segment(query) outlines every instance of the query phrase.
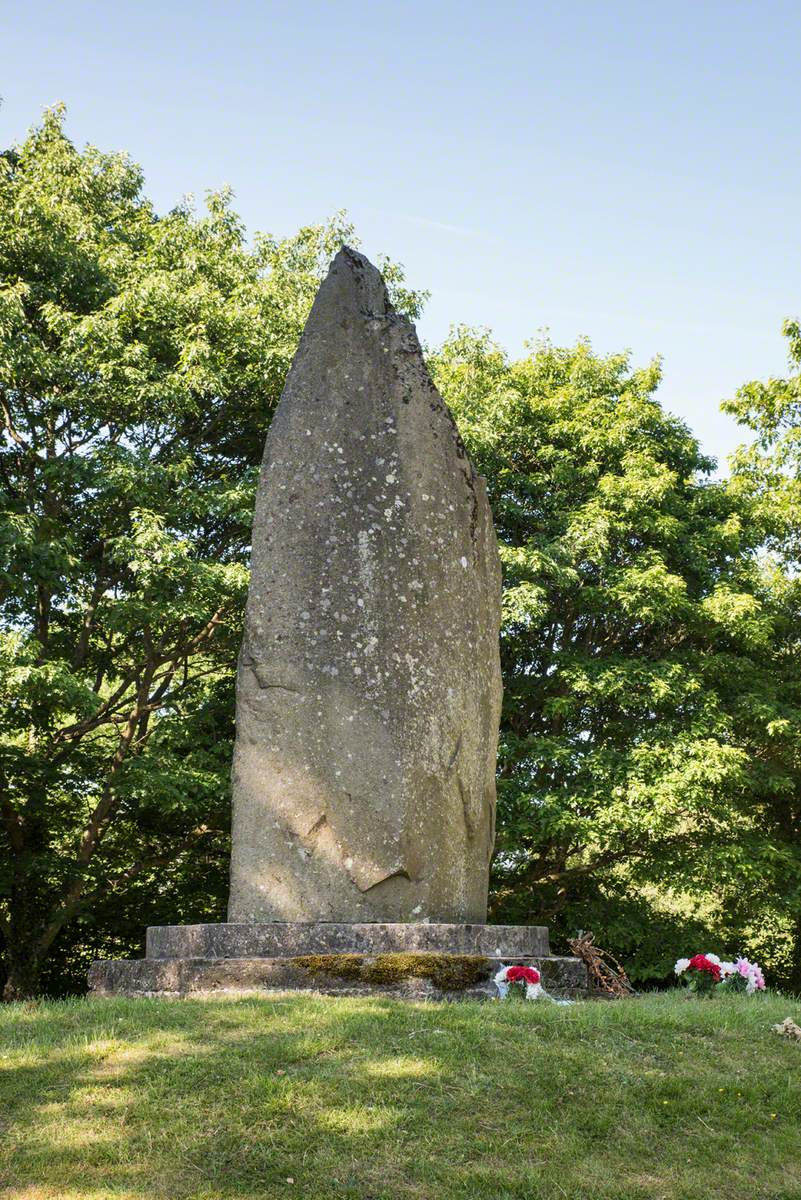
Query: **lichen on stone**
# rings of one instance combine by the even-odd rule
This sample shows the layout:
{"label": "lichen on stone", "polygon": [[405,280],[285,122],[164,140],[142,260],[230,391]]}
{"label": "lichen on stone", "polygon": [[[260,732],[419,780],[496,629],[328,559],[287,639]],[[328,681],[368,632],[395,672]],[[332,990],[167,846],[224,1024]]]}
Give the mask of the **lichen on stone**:
{"label": "lichen on stone", "polygon": [[441,953],[384,953],[376,956],[372,963],[366,968],[365,975],[368,982],[389,983],[408,978],[427,978],[441,991],[462,990],[471,987],[487,979],[490,973],[490,960],[480,956],[456,955]]}
{"label": "lichen on stone", "polygon": [[293,957],[292,964],[313,974],[325,973],[340,978],[369,984],[390,985],[409,979],[427,979],[441,991],[463,991],[484,981],[490,976],[491,960],[481,956],[434,953],[398,953],[380,953],[374,956],[350,954],[321,954]]}
{"label": "lichen on stone", "polygon": [[293,957],[290,961],[293,965],[306,970],[313,974],[324,973],[334,975],[341,978],[353,980],[360,980],[365,960],[363,955],[343,953],[336,954],[317,954]]}

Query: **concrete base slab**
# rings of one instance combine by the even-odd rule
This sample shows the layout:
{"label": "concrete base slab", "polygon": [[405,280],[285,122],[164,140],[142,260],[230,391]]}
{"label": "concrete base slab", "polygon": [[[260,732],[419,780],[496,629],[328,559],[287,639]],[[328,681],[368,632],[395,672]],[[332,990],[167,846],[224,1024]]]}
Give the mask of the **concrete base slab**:
{"label": "concrete base slab", "polygon": [[[498,957],[426,954],[413,957],[445,960],[445,967],[466,968],[467,986],[451,987],[420,976],[366,982],[353,974],[353,960],[359,958],[369,976],[383,965],[392,973],[394,962],[408,956],[391,954],[387,955],[350,955],[231,958],[158,958],[95,962],[89,970],[90,992],[96,996],[183,996],[220,993],[259,993],[289,990],[329,994],[368,995],[380,994],[413,999],[488,999],[498,995],[491,979],[505,960]],[[515,956],[514,962],[539,968],[544,988],[553,996],[578,998],[588,995],[587,970],[579,959],[554,956]]]}
{"label": "concrete base slab", "polygon": [[175,996],[221,992],[259,992],[292,989],[337,994],[381,994],[431,999],[485,998],[497,995],[491,979],[502,964],[536,965],[541,972],[545,989],[556,996],[578,996],[588,994],[587,971],[581,960],[550,955],[547,927],[468,924],[400,923],[277,922],[260,924],[215,924],[148,928],[146,959],[96,962],[89,971],[90,990],[94,995]]}
{"label": "concrete base slab", "polygon": [[492,957],[544,957],[550,954],[547,927],[474,924],[401,923],[272,922],[263,924],[239,924],[227,923],[179,926],[150,927],[147,931],[146,954],[148,959],[194,958],[205,959],[228,958],[236,959],[269,958],[315,954],[356,953],[362,954],[431,952]]}

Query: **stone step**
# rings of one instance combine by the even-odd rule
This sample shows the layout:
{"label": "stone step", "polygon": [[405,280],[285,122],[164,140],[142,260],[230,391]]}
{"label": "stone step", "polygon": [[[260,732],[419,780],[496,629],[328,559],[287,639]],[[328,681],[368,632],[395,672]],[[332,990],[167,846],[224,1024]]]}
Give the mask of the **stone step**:
{"label": "stone step", "polygon": [[227,993],[259,993],[290,990],[353,995],[381,994],[413,999],[486,999],[498,995],[491,977],[512,957],[514,962],[539,968],[544,988],[554,997],[583,997],[589,993],[586,968],[579,959],[559,956],[488,956],[407,952],[382,955],[330,953],[286,956],[153,958],[94,962],[89,972],[89,991],[96,996],[182,996]]}
{"label": "stone step", "polygon": [[151,927],[147,931],[146,952],[148,959],[229,959],[276,958],[309,954],[353,953],[430,952],[515,958],[520,956],[549,957],[548,927],[438,923],[343,923],[312,921],[307,922],[273,922],[261,924],[209,924]]}

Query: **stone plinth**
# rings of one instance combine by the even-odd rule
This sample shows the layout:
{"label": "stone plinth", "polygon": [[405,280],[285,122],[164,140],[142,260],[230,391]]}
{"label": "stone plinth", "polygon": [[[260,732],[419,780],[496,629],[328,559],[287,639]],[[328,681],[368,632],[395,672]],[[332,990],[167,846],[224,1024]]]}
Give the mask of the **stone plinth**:
{"label": "stone plinth", "polygon": [[94,995],[171,996],[224,993],[258,993],[290,990],[359,995],[382,994],[413,999],[489,998],[497,994],[491,979],[501,964],[517,963],[536,966],[542,973],[544,987],[553,995],[582,996],[587,994],[587,971],[579,960],[549,954],[548,928],[467,924],[277,922],[253,925],[239,924],[152,927],[147,930],[147,958],[94,963],[89,973],[90,990]]}
{"label": "stone plinth", "polygon": [[550,955],[547,927],[462,924],[375,923],[371,924],[314,922],[276,922],[261,924],[216,924],[152,927],[147,930],[147,959],[197,958],[202,959],[234,958],[238,959],[291,957],[313,954],[356,953],[363,954],[426,952],[506,958],[536,958]]}
{"label": "stone plinth", "polygon": [[[390,982],[361,982],[324,969],[312,969],[289,958],[210,958],[119,960],[93,963],[89,973],[90,992],[96,996],[122,995],[132,997],[165,996],[181,997],[210,994],[253,994],[286,991],[309,991],[334,995],[387,995],[400,998],[443,1000],[496,998],[498,992],[491,979],[503,963],[508,965],[508,959],[481,957],[480,979],[459,989],[438,986],[428,978],[415,976]],[[581,998],[588,994],[586,969],[579,959],[553,956],[536,958],[516,956],[515,962],[536,967],[541,971],[543,985],[551,996]],[[380,956],[368,956],[368,963],[378,961]],[[457,964],[469,956],[455,956]]]}

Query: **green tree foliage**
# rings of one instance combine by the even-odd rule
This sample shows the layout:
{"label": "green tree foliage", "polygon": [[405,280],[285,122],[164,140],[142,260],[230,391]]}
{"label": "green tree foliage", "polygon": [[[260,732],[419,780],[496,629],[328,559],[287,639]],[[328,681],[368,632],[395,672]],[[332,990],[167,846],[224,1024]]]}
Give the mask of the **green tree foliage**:
{"label": "green tree foliage", "polygon": [[[227,881],[228,776],[233,728],[233,681],[245,590],[254,486],[265,433],[322,272],[350,230],[340,218],[282,241],[260,236],[250,246],[226,194],[212,194],[201,214],[187,204],[159,217],[143,194],[140,172],[125,156],[75,150],[54,110],[22,146],[0,156],[0,916],[7,997],[78,986],[89,956],[136,953],[145,924],[223,919]],[[801,987],[799,564],[801,540],[801,332],[789,325],[794,368],[789,379],[744,387],[730,407],[755,436],[722,482],[684,424],[665,413],[655,398],[660,368],[633,371],[626,355],[596,356],[586,342],[564,350],[543,342],[513,362],[484,334],[459,329],[431,359],[432,371],[488,484],[505,564],[505,611],[502,646],[505,689],[499,780],[499,840],[491,902],[494,919],[551,923],[558,938],[589,925],[645,979],[665,975],[676,955],[704,947],[756,952]],[[397,304],[415,316],[422,297],[405,289],[400,269],[384,262]]]}
{"label": "green tree foliage", "polygon": [[752,758],[778,716],[774,674],[776,623],[774,579],[754,554],[760,533],[741,494],[711,476],[713,466],[683,423],[665,413],[653,395],[659,381],[659,364],[634,372],[626,355],[597,357],[586,342],[561,350],[543,341],[519,362],[510,362],[488,336],[460,329],[433,359],[434,376],[456,415],[471,454],[488,481],[505,571],[505,618],[502,640],[505,693],[499,780],[499,836],[493,914],[496,919],[549,922],[559,934],[587,926],[632,959],[639,977],[664,975],[675,957],[702,936],[738,946],[758,944],[754,924],[770,910],[769,887],[800,864],[775,854],[762,819],[767,782]]}
{"label": "green tree foliage", "polygon": [[[789,920],[789,933],[786,937],[789,981],[801,993],[801,327],[797,321],[787,321],[783,329],[788,341],[790,374],[785,378],[751,382],[740,389],[735,398],[724,405],[753,436],[733,457],[730,488],[750,515],[764,549],[764,572],[769,581],[775,633],[766,667],[762,707],[750,713],[749,732],[753,768],[761,783],[759,821],[770,846],[770,868],[765,877],[773,892],[772,917],[766,928],[780,934]],[[734,893],[728,898],[733,907],[748,908],[754,900]]]}
{"label": "green tree foliage", "polygon": [[[232,682],[241,626],[254,486],[266,430],[324,266],[351,231],[340,219],[282,242],[262,236],[249,248],[227,194],[211,194],[201,216],[187,204],[159,218],[143,194],[140,171],[125,155],[76,150],[63,132],[63,112],[54,109],[22,146],[0,157],[0,803],[0,930],[5,948],[6,996],[26,995],[53,981],[46,964],[57,954],[59,968],[83,969],[81,946],[118,953],[137,944],[146,920],[221,919],[226,877],[228,776],[233,709]],[[402,274],[388,266],[400,302],[413,311],[418,298],[402,289]]]}

